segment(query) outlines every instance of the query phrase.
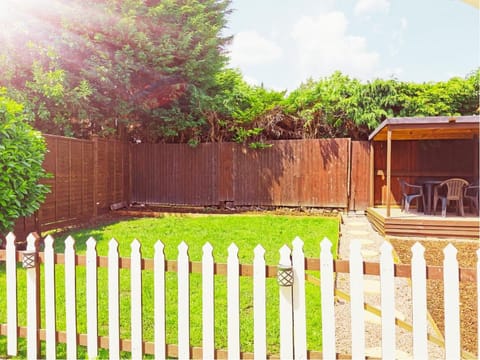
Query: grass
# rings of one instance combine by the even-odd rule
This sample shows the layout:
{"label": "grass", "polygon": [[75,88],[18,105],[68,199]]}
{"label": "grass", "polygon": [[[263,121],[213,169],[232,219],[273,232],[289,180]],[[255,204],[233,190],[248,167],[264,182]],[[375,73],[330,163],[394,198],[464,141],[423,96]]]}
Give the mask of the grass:
{"label": "grass", "polygon": [[[177,246],[184,240],[189,246],[189,256],[192,261],[201,261],[202,247],[208,240],[214,248],[215,262],[226,263],[228,246],[233,242],[238,246],[240,263],[252,263],[254,247],[260,244],[266,249],[265,257],[267,264],[274,265],[278,263],[280,246],[290,245],[297,235],[304,241],[304,252],[307,257],[319,257],[320,242],[325,236],[333,241],[335,255],[338,236],[338,220],[334,218],[264,215],[236,215],[224,216],[214,215],[209,216],[169,216],[162,218],[148,218],[123,221],[100,227],[75,231],[71,235],[75,238],[77,253],[84,253],[86,249],[85,242],[91,235],[97,240],[98,255],[107,255],[109,239],[114,238],[119,242],[119,256],[130,257],[130,242],[136,237],[142,244],[142,258],[153,258],[155,241],[160,240],[165,244],[165,255],[167,259],[177,259]],[[253,286],[251,278],[242,277],[240,281],[241,330],[241,350],[253,352]],[[306,283],[308,348],[312,350],[321,350],[320,290],[318,286]],[[227,348],[227,302],[226,277],[218,274],[215,278],[215,331],[217,348]],[[275,279],[267,279],[267,332],[268,352],[279,353],[278,286]],[[201,274],[191,274],[190,283],[190,321],[191,346],[201,346],[202,341],[201,328]],[[177,343],[177,273],[167,273],[167,343]],[[144,340],[153,341],[153,271],[144,271],[142,275]],[[130,274],[128,270],[120,270],[120,306],[121,338],[130,338]],[[99,283],[99,335],[108,336],[107,268],[98,269]],[[77,267],[77,331],[86,334],[85,267]],[[63,266],[56,266],[57,330],[65,330],[65,313],[63,279]],[[19,281],[19,325],[25,326],[25,271],[19,267],[17,277]],[[0,300],[0,323],[6,323],[6,300],[4,296]],[[66,235],[55,240],[55,251],[60,253],[64,251],[63,242]],[[0,290],[6,291],[4,264],[0,270]],[[6,355],[6,341],[4,337],[0,341],[0,356]],[[58,356],[65,357],[65,345],[59,345]],[[86,349],[80,348],[78,357],[86,357]],[[100,356],[108,356],[107,351]]]}

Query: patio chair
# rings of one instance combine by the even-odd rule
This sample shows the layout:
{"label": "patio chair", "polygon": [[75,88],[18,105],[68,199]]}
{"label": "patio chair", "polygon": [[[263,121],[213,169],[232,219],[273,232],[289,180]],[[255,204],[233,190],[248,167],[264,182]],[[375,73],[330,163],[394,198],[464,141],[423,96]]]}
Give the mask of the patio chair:
{"label": "patio chair", "polygon": [[423,192],[423,187],[420,185],[415,185],[407,183],[404,179],[397,178],[401,186],[402,200],[401,199],[402,212],[403,210],[407,213],[409,212],[410,204],[412,200],[417,199],[417,209],[418,207],[418,198],[422,197],[423,207],[425,210],[425,200]]}
{"label": "patio chair", "polygon": [[460,216],[464,216],[463,200],[464,188],[469,184],[466,180],[459,178],[452,178],[442,182],[434,188],[434,192],[433,213],[435,216],[438,200],[442,200],[442,216],[445,217],[446,213],[447,206],[450,201],[457,201],[457,215],[460,211]]}
{"label": "patio chair", "polygon": [[470,212],[475,213],[479,216],[479,205],[480,193],[479,189],[480,187],[478,181],[476,181],[476,182],[469,185],[464,189],[464,192],[463,197],[468,200],[469,200],[470,206]]}

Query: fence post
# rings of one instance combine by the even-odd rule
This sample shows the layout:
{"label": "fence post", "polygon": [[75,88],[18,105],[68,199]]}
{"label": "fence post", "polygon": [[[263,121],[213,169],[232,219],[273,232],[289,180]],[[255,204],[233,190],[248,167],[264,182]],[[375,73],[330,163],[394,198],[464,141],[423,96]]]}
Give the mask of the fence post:
{"label": "fence post", "polygon": [[415,359],[428,358],[427,331],[427,310],[426,287],[426,262],[424,256],[424,252],[425,248],[418,242],[416,242],[411,249],[412,253],[411,265],[412,289],[412,304],[413,326],[413,355]]}
{"label": "fence post", "polygon": [[[54,245],[54,238],[49,234],[45,239],[44,254],[44,265],[45,299],[45,317],[46,339],[46,359],[55,359],[56,355],[56,312],[55,314],[56,306],[55,273],[55,264],[54,257],[55,257],[53,245]],[[87,293],[88,291],[88,285],[87,287]]]}
{"label": "fence post", "polygon": [[239,317],[240,313],[239,296],[239,271],[238,248],[233,242],[228,248],[227,271],[227,291],[228,331],[228,359],[240,359],[240,340],[239,336],[240,326]]}
{"label": "fence post", "polygon": [[118,242],[113,238],[109,241],[108,264],[108,292],[109,332],[109,357],[112,359],[116,359],[120,358],[120,333],[119,316],[120,318],[119,309],[119,265]]}
{"label": "fence post", "polygon": [[[280,359],[294,359],[293,338],[293,317],[292,286],[279,286],[279,292],[280,330]],[[284,268],[291,268],[291,252],[288,246],[284,245],[280,250],[280,258],[279,265]]]}
{"label": "fence post", "polygon": [[98,213],[97,204],[98,182],[98,138],[96,135],[92,136],[93,146],[93,159],[94,157],[93,166],[93,217],[97,217]]}
{"label": "fence post", "polygon": [[178,283],[178,359],[190,359],[190,304],[190,290],[189,283],[190,279],[189,272],[189,262],[188,247],[185,242],[181,242],[178,247],[177,271]]}
{"label": "fence post", "polygon": [[265,277],[266,279],[265,258],[264,260],[265,250],[261,245],[257,245],[254,250],[255,257],[254,258],[253,290],[254,302],[254,359],[264,359],[267,357],[266,324],[266,282]]}
{"label": "fence post", "polygon": [[325,359],[333,359],[336,357],[335,344],[335,315],[334,292],[333,256],[331,250],[332,245],[329,239],[325,237],[320,244],[321,248],[320,256],[321,266],[320,270],[321,284],[321,293],[322,329],[322,351]]}
{"label": "fence post", "polygon": [[155,359],[166,359],[165,348],[165,327],[165,266],[164,245],[161,241],[157,241],[154,246],[155,250],[154,259],[154,322],[155,331],[154,329],[155,345]]}
{"label": "fence post", "polygon": [[353,240],[350,244],[350,259],[349,263],[350,267],[350,280],[351,302],[351,319],[352,339],[352,358],[357,359],[361,359],[365,358],[365,327],[364,296],[364,288],[363,259],[361,253],[361,242]]}
{"label": "fence post", "polygon": [[27,285],[27,359],[36,359],[40,357],[40,343],[38,335],[38,332],[40,324],[40,291],[39,287],[40,283],[39,274],[39,265],[37,260],[38,244],[39,238],[37,234],[30,233],[27,238],[27,248],[23,255],[23,265],[26,269]]}
{"label": "fence post", "polygon": [[96,240],[91,236],[86,243],[87,247],[86,256],[86,286],[87,308],[87,328],[88,356],[91,360],[98,356],[98,300],[97,296],[98,290],[97,258],[96,245]]}
{"label": "fence post", "polygon": [[307,359],[306,324],[305,276],[305,258],[303,250],[303,241],[298,237],[296,237],[293,242],[292,261],[294,279],[293,286],[293,291],[294,325],[294,359]]}
{"label": "fence post", "polygon": [[6,237],[6,264],[7,292],[7,355],[12,356],[16,356],[17,354],[18,341],[17,332],[18,321],[17,312],[17,281],[16,256],[15,235],[10,232]]}
{"label": "fence post", "polygon": [[393,249],[392,245],[385,240],[381,246],[380,267],[381,295],[381,308],[382,330],[382,356],[384,359],[395,358],[395,291],[394,266],[392,253]]}
{"label": "fence post", "polygon": [[66,335],[67,359],[77,359],[77,327],[76,320],[77,322],[76,309],[76,285],[75,240],[70,235],[65,241],[65,305],[67,310],[66,313]]}
{"label": "fence post", "polygon": [[136,238],[131,244],[131,266],[130,270],[131,280],[131,355],[133,359],[141,359],[143,354],[142,343],[142,327],[143,323],[142,318],[142,280],[141,261],[142,263],[141,254],[141,244]]}
{"label": "fence post", "polygon": [[212,254],[213,248],[211,244],[208,242],[203,246],[202,265],[202,333],[203,337],[202,341],[203,347],[203,359],[213,359],[215,356],[215,338],[214,334],[215,328],[214,313],[214,300],[215,296],[214,291],[214,259]]}
{"label": "fence post", "polygon": [[457,257],[457,249],[450,243],[444,248],[444,260],[443,264],[444,270],[444,297],[445,329],[445,359],[460,359],[461,353],[460,322],[459,293],[459,273]]}

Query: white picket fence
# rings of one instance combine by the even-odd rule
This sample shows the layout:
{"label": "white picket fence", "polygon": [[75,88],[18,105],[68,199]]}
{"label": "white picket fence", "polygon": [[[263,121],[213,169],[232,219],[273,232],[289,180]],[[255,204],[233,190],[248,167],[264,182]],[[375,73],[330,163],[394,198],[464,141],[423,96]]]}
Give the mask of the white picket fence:
{"label": "white picket fence", "polygon": [[[18,349],[18,335],[27,337],[27,359],[40,358],[39,343],[43,339],[46,344],[44,356],[48,359],[56,359],[56,342],[65,339],[67,359],[77,359],[77,345],[87,346],[88,358],[96,358],[100,347],[108,347],[110,359],[118,359],[122,350],[130,351],[133,359],[141,359],[144,353],[154,354],[158,360],[171,356],[186,359],[194,357],[239,359],[244,358],[263,359],[267,358],[266,309],[266,278],[275,276],[277,266],[266,266],[264,258],[265,250],[259,245],[255,248],[253,265],[239,264],[238,249],[234,243],[228,248],[227,267],[214,263],[211,244],[204,244],[201,264],[190,262],[187,243],[178,245],[178,257],[176,263],[165,260],[163,243],[156,242],[154,259],[141,259],[141,244],[135,239],[131,244],[131,256],[127,260],[119,257],[117,240],[111,239],[107,257],[97,256],[96,241],[91,237],[87,242],[86,256],[75,253],[75,239],[66,238],[64,255],[54,253],[53,247],[54,239],[49,236],[44,241],[44,252],[37,255],[36,267],[26,268],[27,285],[27,328],[20,328],[17,323],[17,264],[23,254],[15,249],[15,236],[9,233],[5,250],[0,251],[0,260],[6,261],[7,313],[6,331],[8,356],[16,356]],[[336,358],[336,341],[334,272],[350,271],[351,314],[352,338],[351,354],[354,359],[365,358],[365,333],[363,276],[376,266],[363,261],[358,243],[353,242],[350,250],[351,258],[347,261],[333,261],[330,241],[325,238],[320,245],[319,259],[304,258],[302,239],[296,238],[292,244],[292,250],[286,245],[280,249],[279,265],[292,268],[294,277],[293,286],[279,286],[280,340],[280,359]],[[459,279],[463,277],[475,282],[480,277],[480,262],[476,269],[466,269],[460,274],[454,246],[445,247],[443,272],[445,307],[445,355],[447,359],[459,359],[461,355],[459,307]],[[413,254],[411,268],[413,311],[413,358],[427,359],[427,313],[426,290],[427,268],[424,257],[424,248],[418,243],[412,247]],[[395,307],[394,278],[399,267],[394,262],[391,245],[385,241],[381,248],[381,261],[378,265],[381,284],[382,336],[382,358],[395,359]],[[314,270],[321,273],[320,280],[323,354],[307,350],[307,340],[305,288],[305,270]],[[254,354],[242,352],[240,344],[240,305],[239,276],[253,276]],[[222,272],[227,275],[228,319],[228,348],[224,350],[215,349],[214,306],[214,275]],[[178,272],[178,345],[166,345],[165,273],[170,270]],[[202,272],[202,348],[193,348],[190,343],[190,299],[189,278],[191,271]],[[142,336],[142,272],[146,269],[154,271],[154,343],[146,343]],[[120,339],[119,306],[119,268],[129,268],[131,279],[131,339]],[[78,334],[76,323],[76,266],[86,266],[87,334]],[[108,339],[98,335],[98,267],[108,267]],[[56,330],[55,280],[65,282],[66,330],[62,332]],[[45,329],[39,330],[39,262],[44,263]],[[29,235],[26,253],[35,253],[37,237]],[[55,279],[55,264],[64,264],[65,279]],[[477,299],[480,292],[477,286]]]}

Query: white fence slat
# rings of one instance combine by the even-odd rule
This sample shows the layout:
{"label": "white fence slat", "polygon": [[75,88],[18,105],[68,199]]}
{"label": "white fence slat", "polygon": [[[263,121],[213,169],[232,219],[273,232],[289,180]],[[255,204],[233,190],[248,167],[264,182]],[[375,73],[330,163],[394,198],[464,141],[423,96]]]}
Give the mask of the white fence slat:
{"label": "white fence slat", "polygon": [[427,311],[426,288],[426,262],[424,256],[425,248],[418,242],[413,245],[411,249],[412,253],[411,268],[412,276],[412,304],[413,326],[413,357],[416,359],[424,359],[428,358],[427,327]]}
{"label": "white fence slat", "polygon": [[350,275],[351,315],[351,329],[355,329],[352,332],[352,358],[357,359],[365,359],[365,325],[364,300],[363,259],[361,253],[361,242],[353,240],[350,244]]}
{"label": "white fence slat", "polygon": [[[37,343],[38,345],[38,337],[37,330],[39,327],[37,313],[38,290],[37,287],[37,266],[26,269],[27,284],[27,358],[35,360],[39,357]],[[37,249],[35,244],[37,239],[30,233],[27,238],[27,244],[26,251],[36,253]]]}
{"label": "white fence slat", "polygon": [[294,355],[295,359],[307,359],[306,318],[305,281],[305,258],[303,250],[303,241],[297,236],[292,243],[293,248],[292,253],[292,263],[294,275],[293,291],[294,323]]}
{"label": "white fence slat", "polygon": [[16,356],[18,343],[17,334],[18,319],[17,314],[17,283],[16,258],[15,235],[10,232],[6,237],[6,278],[9,280],[6,282],[7,288],[7,355],[12,356]]}
{"label": "white fence slat", "polygon": [[336,359],[335,330],[336,332],[335,323],[334,287],[333,257],[331,250],[332,245],[330,240],[325,237],[320,244],[321,248],[320,255],[321,266],[320,270],[321,286],[321,300],[322,322],[322,347],[323,357],[326,359]]}
{"label": "white fence slat", "polygon": [[154,246],[155,251],[154,258],[154,319],[155,355],[155,359],[165,359],[166,355],[165,348],[166,344],[165,323],[165,266],[164,245],[161,241],[157,241]]}
{"label": "white fence slat", "polygon": [[143,334],[142,329],[143,324],[142,317],[142,281],[141,258],[141,244],[136,238],[131,244],[131,266],[130,268],[131,282],[130,286],[131,290],[131,353],[132,359],[141,359],[143,354],[142,347]]}
{"label": "white fence slat", "polygon": [[[480,250],[479,248],[476,252],[477,256],[477,265],[476,269],[477,281],[477,324],[480,322],[480,270]],[[480,360],[480,326],[477,325],[477,348],[478,359]]]}
{"label": "white fence slat", "polygon": [[[46,359],[56,359],[56,337],[55,333],[56,329],[56,315],[55,311],[56,307],[55,273],[54,255],[54,238],[48,234],[44,241],[44,271],[45,293],[45,314],[46,348]],[[88,285],[87,290],[88,292]]]}
{"label": "white fence slat", "polygon": [[228,359],[240,359],[240,324],[239,317],[240,313],[239,296],[239,271],[238,248],[233,242],[228,248],[227,271],[227,301],[228,323]]}
{"label": "white fence slat", "polygon": [[396,351],[395,330],[395,280],[394,276],[393,247],[389,242],[385,241],[381,246],[380,265],[381,298],[382,342],[382,359],[394,359]]}
{"label": "white fence slat", "polygon": [[95,359],[98,355],[98,303],[97,294],[98,288],[97,261],[96,242],[94,238],[90,237],[86,243],[87,248],[86,253],[86,282],[87,314],[87,351],[89,359]]}
{"label": "white fence slat", "polygon": [[77,359],[77,340],[76,307],[76,285],[75,252],[75,240],[70,235],[65,241],[65,305],[67,310],[66,313],[66,335],[67,359]]}
{"label": "white fence slat", "polygon": [[109,302],[108,300],[109,323],[109,359],[119,359],[120,357],[119,309],[119,265],[118,242],[113,238],[109,241],[108,262],[108,294]]}
{"label": "white fence slat", "polygon": [[[292,316],[293,312],[292,287],[279,286],[279,300],[280,322],[280,359],[293,359],[294,355],[293,342],[293,318]],[[291,251],[289,247],[285,245],[279,250],[280,254],[280,259],[279,264],[283,267],[291,267]]]}
{"label": "white fence slat", "polygon": [[254,326],[254,359],[258,360],[262,359],[266,359],[267,355],[266,336],[266,267],[264,255],[265,255],[265,250],[261,245],[257,245],[254,250],[253,273],[253,278]]}
{"label": "white fence slat", "polygon": [[202,265],[202,336],[203,358],[206,359],[211,359],[215,358],[215,335],[214,328],[215,330],[214,313],[214,301],[215,297],[214,288],[214,259],[212,254],[213,248],[211,244],[208,242],[203,246]]}
{"label": "white fence slat", "polygon": [[190,334],[189,325],[190,318],[189,314],[190,308],[189,301],[190,303],[189,280],[189,266],[188,247],[186,243],[182,242],[178,247],[177,273],[178,275],[178,359],[190,359]]}
{"label": "white fence slat", "polygon": [[444,297],[445,329],[445,355],[446,359],[460,359],[461,352],[460,343],[460,327],[459,288],[459,273],[457,257],[457,250],[451,243],[445,247],[444,252]]}

